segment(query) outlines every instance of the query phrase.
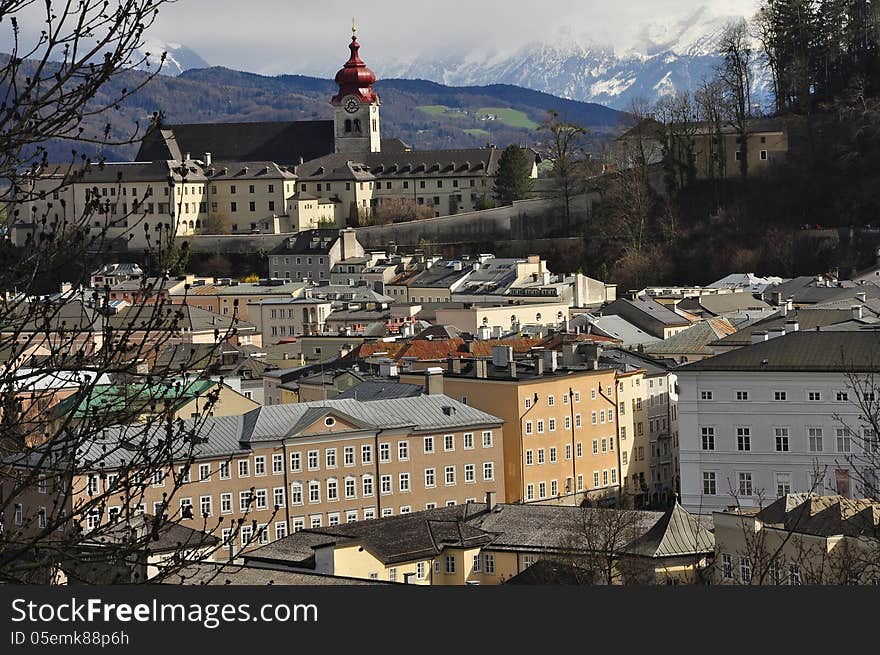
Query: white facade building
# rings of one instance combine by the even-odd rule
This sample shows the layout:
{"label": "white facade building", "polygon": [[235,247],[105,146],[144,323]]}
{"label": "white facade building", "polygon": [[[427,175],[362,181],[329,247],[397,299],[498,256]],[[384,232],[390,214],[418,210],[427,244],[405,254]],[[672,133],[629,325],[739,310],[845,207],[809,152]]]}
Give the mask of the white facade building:
{"label": "white facade building", "polygon": [[831,332],[796,332],[710,358],[678,369],[681,485],[682,504],[691,511],[705,513],[736,505],[747,507],[766,506],[785,493],[834,493],[853,498],[872,494],[862,483],[876,479],[876,467],[880,458],[871,424],[862,419],[858,399],[877,392],[871,383],[857,391],[848,376],[854,374],[865,380],[880,367],[880,335],[875,333]]}

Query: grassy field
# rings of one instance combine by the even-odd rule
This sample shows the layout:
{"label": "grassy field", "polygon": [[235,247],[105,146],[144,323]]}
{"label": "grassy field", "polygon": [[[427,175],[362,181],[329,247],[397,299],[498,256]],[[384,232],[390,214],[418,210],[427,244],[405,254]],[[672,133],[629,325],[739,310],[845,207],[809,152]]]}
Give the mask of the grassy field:
{"label": "grassy field", "polygon": [[487,114],[492,114],[496,116],[497,121],[513,127],[528,129],[536,129],[540,126],[533,121],[523,112],[516,110],[507,108],[485,107],[477,110],[477,116],[481,116]]}
{"label": "grassy field", "polygon": [[[500,123],[511,127],[532,130],[537,129],[539,125],[522,112],[514,109],[498,107],[485,107],[474,110],[466,108],[467,114],[450,111],[449,107],[442,105],[425,105],[416,108],[431,116],[439,119],[462,120],[469,120],[476,123],[489,125],[493,122]],[[478,120],[487,113],[496,116],[496,121],[484,121]],[[472,134],[476,129],[479,133],[487,131],[476,127],[465,131]]]}
{"label": "grassy field", "polygon": [[427,105],[425,106],[418,106],[417,109],[437,118],[468,118],[468,116],[449,111],[449,107],[442,105]]}
{"label": "grassy field", "polygon": [[487,137],[485,138],[491,137],[491,133],[489,131],[481,129],[465,129],[462,131],[472,136],[482,138]]}

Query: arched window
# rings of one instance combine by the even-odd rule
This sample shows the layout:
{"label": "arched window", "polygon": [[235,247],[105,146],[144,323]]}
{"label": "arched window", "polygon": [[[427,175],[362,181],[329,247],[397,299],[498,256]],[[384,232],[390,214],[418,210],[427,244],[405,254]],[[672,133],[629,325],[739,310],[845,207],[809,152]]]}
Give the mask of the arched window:
{"label": "arched window", "polygon": [[517,317],[516,315],[512,315],[510,320],[511,324],[513,324],[517,323]]}
{"label": "arched window", "polygon": [[190,229],[194,229],[195,226],[194,221],[190,220],[189,223],[189,227]]}
{"label": "arched window", "polygon": [[352,122],[349,118],[345,120],[344,129],[345,133],[351,133],[352,131]]}
{"label": "arched window", "polygon": [[362,132],[360,120],[358,119],[354,119],[353,126],[354,124],[354,132],[356,133],[360,133]]}
{"label": "arched window", "polygon": [[537,313],[536,316],[536,321],[541,321],[542,317],[541,313]]}

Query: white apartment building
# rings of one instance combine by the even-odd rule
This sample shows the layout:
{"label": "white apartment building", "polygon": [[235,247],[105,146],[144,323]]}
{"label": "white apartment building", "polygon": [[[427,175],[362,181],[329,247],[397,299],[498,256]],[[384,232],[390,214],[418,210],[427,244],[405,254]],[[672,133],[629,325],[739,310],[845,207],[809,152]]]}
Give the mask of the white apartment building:
{"label": "white apartment building", "polygon": [[[682,504],[692,511],[707,512],[718,511],[737,504],[743,507],[766,506],[785,494],[808,492],[838,494],[851,499],[869,494],[863,483],[875,479],[880,452],[875,434],[859,407],[859,399],[868,400],[877,414],[877,403],[870,398],[879,391],[869,377],[880,369],[880,334],[869,332],[810,332],[795,332],[767,340],[766,333],[757,333],[754,344],[677,369],[680,392],[678,406]],[[850,375],[861,381],[853,385]]]}

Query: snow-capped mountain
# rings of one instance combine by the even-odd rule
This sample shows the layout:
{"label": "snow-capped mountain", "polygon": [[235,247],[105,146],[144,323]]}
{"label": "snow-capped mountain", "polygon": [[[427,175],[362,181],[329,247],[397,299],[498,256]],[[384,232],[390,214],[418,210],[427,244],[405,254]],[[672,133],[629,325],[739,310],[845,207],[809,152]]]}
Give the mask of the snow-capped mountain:
{"label": "snow-capped mountain", "polygon": [[146,56],[147,65],[143,66],[144,70],[155,71],[160,62],[163,52],[167,53],[164,63],[161,67],[160,73],[169,76],[176,76],[187,70],[197,68],[206,68],[210,66],[203,58],[187,46],[177,43],[169,43],[153,38],[148,38],[140,50],[141,56]]}
{"label": "snow-capped mountain", "polygon": [[[513,53],[477,52],[442,59],[430,58],[407,63],[389,62],[382,65],[382,77],[423,78],[449,85],[481,85],[497,83],[514,84],[575,100],[599,103],[617,109],[626,110],[637,97],[652,102],[664,95],[685,89],[693,91],[704,80],[712,76],[720,62],[719,45],[722,30],[730,20],[742,18],[742,14],[716,13],[705,6],[692,13],[667,23],[649,23],[638,30],[633,44],[622,50],[587,38],[561,37],[550,42],[529,43]],[[755,66],[755,90],[760,102],[766,94],[768,82],[762,70]]]}

